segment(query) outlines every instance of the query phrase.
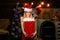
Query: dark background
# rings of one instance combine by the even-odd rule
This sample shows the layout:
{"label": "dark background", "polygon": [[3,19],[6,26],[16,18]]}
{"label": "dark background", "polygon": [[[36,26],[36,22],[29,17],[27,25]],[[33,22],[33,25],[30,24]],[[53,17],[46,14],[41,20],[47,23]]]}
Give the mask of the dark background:
{"label": "dark background", "polygon": [[11,9],[15,8],[17,2],[21,2],[20,3],[19,7],[21,7],[24,5],[22,4],[28,2],[29,3],[34,2],[34,6],[33,4],[34,9],[37,5],[39,5],[40,2],[43,1],[47,3],[50,3],[51,4],[50,8],[60,8],[60,0],[0,0],[0,20],[1,18],[5,18],[5,19],[10,17],[11,16],[13,12],[12,13],[13,10]]}

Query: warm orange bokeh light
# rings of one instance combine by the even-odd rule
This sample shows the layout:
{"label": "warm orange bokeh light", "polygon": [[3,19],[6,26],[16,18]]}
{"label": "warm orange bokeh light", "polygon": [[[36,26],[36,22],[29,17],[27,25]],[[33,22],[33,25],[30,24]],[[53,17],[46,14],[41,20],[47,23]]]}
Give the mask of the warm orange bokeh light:
{"label": "warm orange bokeh light", "polygon": [[50,4],[48,2],[47,7],[50,7]]}
{"label": "warm orange bokeh light", "polygon": [[39,4],[36,8],[42,7],[41,3],[40,6]]}
{"label": "warm orange bokeh light", "polygon": [[41,2],[41,5],[44,5],[44,2]]}
{"label": "warm orange bokeh light", "polygon": [[35,3],[31,2],[31,6],[32,5]]}
{"label": "warm orange bokeh light", "polygon": [[38,7],[42,7],[40,4]]}

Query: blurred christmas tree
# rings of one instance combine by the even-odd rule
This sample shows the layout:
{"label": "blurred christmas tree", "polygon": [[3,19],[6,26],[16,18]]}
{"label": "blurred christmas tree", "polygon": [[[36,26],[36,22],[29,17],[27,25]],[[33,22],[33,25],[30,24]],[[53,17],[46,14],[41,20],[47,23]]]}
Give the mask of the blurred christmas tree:
{"label": "blurred christmas tree", "polygon": [[18,2],[15,9],[14,7],[14,11],[13,9],[14,13],[14,15],[13,15],[11,23],[8,29],[9,31],[9,38],[12,40],[21,40],[21,32],[20,19],[18,7],[19,3]]}

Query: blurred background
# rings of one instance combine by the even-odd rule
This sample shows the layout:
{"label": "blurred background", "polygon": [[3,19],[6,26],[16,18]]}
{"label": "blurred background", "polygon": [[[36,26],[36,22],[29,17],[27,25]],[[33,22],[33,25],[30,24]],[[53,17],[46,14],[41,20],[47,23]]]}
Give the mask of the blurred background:
{"label": "blurred background", "polygon": [[[18,13],[19,15],[18,19],[19,19],[19,17],[23,15],[23,11],[22,8],[24,4],[29,3],[32,7],[33,8],[33,11],[32,12],[35,17],[37,15],[37,24],[38,24],[37,27],[39,29],[37,30],[38,32],[37,32],[37,39],[40,40],[42,39],[42,40],[60,40],[60,0],[0,0],[0,38],[2,40],[4,39],[4,40],[9,40],[9,30],[8,30],[8,27],[10,27],[9,25],[12,24],[12,19],[13,21],[15,20],[13,15]],[[20,22],[18,21],[18,24],[20,24]],[[42,38],[40,39],[40,38]],[[17,10],[17,11],[16,11]],[[16,21],[15,21],[16,22]],[[21,31],[21,30],[20,30]],[[20,32],[21,33],[21,32]],[[20,34],[21,35],[21,34]],[[21,38],[21,37],[20,38]]]}

